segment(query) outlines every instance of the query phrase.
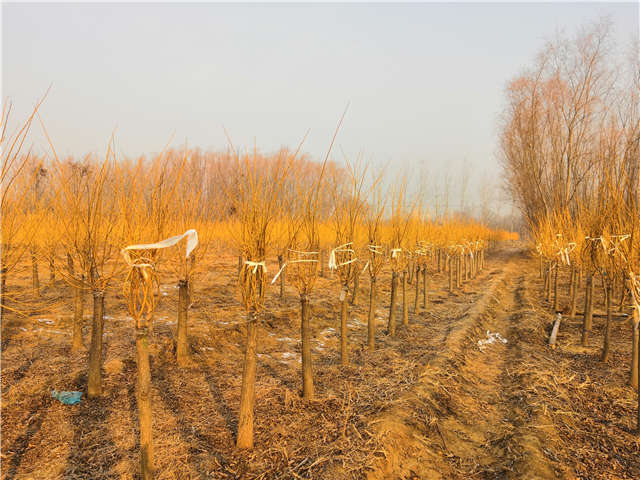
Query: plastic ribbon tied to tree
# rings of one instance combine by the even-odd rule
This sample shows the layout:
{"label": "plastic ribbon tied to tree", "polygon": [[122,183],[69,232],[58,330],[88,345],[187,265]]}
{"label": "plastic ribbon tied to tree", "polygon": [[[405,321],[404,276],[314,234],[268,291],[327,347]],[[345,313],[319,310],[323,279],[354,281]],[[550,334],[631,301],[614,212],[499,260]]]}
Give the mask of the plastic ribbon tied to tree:
{"label": "plastic ribbon tied to tree", "polygon": [[128,300],[128,306],[129,312],[136,321],[138,328],[149,323],[157,302],[154,294],[153,287],[157,282],[154,264],[156,251],[162,249],[174,246],[183,239],[187,238],[185,259],[187,259],[198,244],[197,230],[191,229],[180,235],[174,236],[156,243],[130,245],[120,251],[130,269],[123,285],[123,294]]}
{"label": "plastic ribbon tied to tree", "polygon": [[282,266],[270,283],[273,284],[277,280],[287,265],[299,263],[318,263],[318,259],[310,258],[310,257],[319,255],[319,252],[316,251],[312,252],[308,252],[300,251],[292,249],[288,249],[290,256],[296,256],[297,258],[287,260]]}
{"label": "plastic ribbon tied to tree", "polygon": [[[349,258],[355,254],[355,251],[351,247],[353,242],[349,242],[335,248],[331,250],[328,265],[329,270],[337,270],[339,267],[347,265],[357,261],[357,258]],[[343,260],[338,263],[337,256],[345,257],[348,259],[340,259]]]}
{"label": "plastic ribbon tied to tree", "polygon": [[[384,251],[383,252],[383,247],[379,245],[368,245],[368,249],[370,253],[370,257],[372,258],[376,255],[383,255]],[[371,267],[371,260],[368,260],[365,265],[362,271],[363,274],[367,269]]]}

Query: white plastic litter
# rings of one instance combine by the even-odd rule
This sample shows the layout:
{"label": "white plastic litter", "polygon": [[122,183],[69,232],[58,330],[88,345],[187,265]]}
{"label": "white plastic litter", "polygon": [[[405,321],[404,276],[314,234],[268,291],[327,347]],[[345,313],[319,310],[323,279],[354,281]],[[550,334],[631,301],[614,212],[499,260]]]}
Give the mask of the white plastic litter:
{"label": "white plastic litter", "polygon": [[509,341],[505,338],[498,332],[492,333],[488,330],[486,332],[487,338],[485,339],[478,340],[478,344],[480,351],[484,351],[486,345],[495,343],[496,341],[500,341],[505,344]]}

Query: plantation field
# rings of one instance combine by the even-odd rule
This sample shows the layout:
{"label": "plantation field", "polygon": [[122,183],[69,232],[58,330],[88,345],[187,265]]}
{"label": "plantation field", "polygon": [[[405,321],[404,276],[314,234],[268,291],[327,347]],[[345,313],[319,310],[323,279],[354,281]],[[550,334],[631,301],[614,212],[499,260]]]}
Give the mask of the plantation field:
{"label": "plantation field", "polygon": [[[339,279],[326,272],[311,295],[311,337],[316,396],[309,402],[301,400],[299,299],[295,287],[287,285],[285,302],[279,300],[277,286],[268,287],[258,335],[258,364],[255,400],[255,447],[251,450],[235,450],[247,314],[238,297],[237,256],[210,254],[208,272],[194,279],[189,321],[190,365],[177,367],[174,346],[177,312],[177,279],[160,276],[160,300],[154,315],[151,348],[151,367],[155,478],[367,479],[400,478],[578,478],[585,479],[640,478],[640,438],[635,431],[636,394],[628,385],[632,330],[628,320],[615,318],[612,333],[612,355],[607,365],[599,361],[604,319],[596,316],[588,348],[581,346],[581,318],[563,320],[555,349],[546,345],[554,316],[543,296],[537,261],[521,243],[505,242],[487,253],[485,269],[452,293],[448,292],[448,273],[429,270],[429,305],[414,312],[414,283],[408,286],[409,327],[399,326],[395,338],[385,335],[388,314],[391,270],[386,264],[378,279],[376,351],[366,350],[369,275],[361,275],[356,304],[348,314],[350,366],[339,365]],[[51,398],[50,390],[86,390],[87,352],[71,353],[72,290],[61,279],[50,285],[42,274],[42,296],[52,305],[25,318],[8,312],[2,322],[2,479],[109,478],[137,478],[139,457],[134,327],[118,284],[107,291],[103,351],[103,397],[68,407]],[[13,276],[8,289],[30,291],[27,272]],[[560,269],[561,308],[566,308],[568,271]],[[488,331],[500,333],[506,340],[479,346]],[[89,295],[85,309],[85,346],[90,328]],[[604,312],[598,283],[594,306],[596,313]],[[279,270],[273,257],[266,263],[269,273]],[[578,306],[583,304],[584,277],[578,295]]]}

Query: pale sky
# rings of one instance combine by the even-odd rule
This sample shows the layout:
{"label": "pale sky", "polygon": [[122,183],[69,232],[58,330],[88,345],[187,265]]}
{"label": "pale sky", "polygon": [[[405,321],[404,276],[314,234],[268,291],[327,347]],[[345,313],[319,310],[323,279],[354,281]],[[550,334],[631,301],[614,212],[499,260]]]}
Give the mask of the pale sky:
{"label": "pale sky", "polygon": [[[59,154],[103,153],[114,129],[119,154],[131,156],[160,151],[172,137],[174,144],[224,150],[227,145],[223,125],[237,147],[270,151],[284,145],[295,147],[308,129],[312,129],[303,150],[320,159],[325,154],[337,122],[348,101],[350,106],[337,142],[336,159],[341,159],[341,150],[353,158],[362,150],[373,162],[388,162],[402,171],[435,173],[466,161],[473,175],[497,177],[497,118],[504,106],[504,88],[558,30],[573,34],[578,27],[605,14],[611,17],[619,47],[627,50],[632,40],[638,38],[638,4],[589,4],[496,4],[247,4],[5,4],[2,8],[2,96],[14,102],[14,119],[22,118],[51,83],[52,89],[40,111]],[[38,150],[47,148],[36,127],[31,141]]]}

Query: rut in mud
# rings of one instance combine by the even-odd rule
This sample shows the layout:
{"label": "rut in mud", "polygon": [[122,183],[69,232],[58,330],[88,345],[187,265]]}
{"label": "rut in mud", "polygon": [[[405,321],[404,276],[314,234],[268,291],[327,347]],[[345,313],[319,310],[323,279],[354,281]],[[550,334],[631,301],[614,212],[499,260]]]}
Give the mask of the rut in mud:
{"label": "rut in mud", "polygon": [[[454,318],[442,325],[445,333],[441,350],[425,364],[413,389],[372,422],[385,445],[385,455],[369,478],[637,478],[640,474],[639,437],[633,434],[633,392],[628,387],[623,399],[616,399],[625,402],[625,426],[599,432],[603,438],[575,435],[577,424],[565,422],[564,416],[573,417],[571,395],[588,396],[589,372],[575,373],[562,363],[563,349],[551,351],[546,344],[551,317],[542,304],[534,306],[530,298],[538,293],[530,260],[519,251],[503,255],[503,264],[492,272],[493,277],[482,296],[463,318]],[[485,340],[496,333],[501,335],[492,343],[479,345],[478,340]],[[605,439],[611,447],[611,452],[602,451],[601,442]],[[605,461],[594,469],[588,466],[599,458]],[[567,332],[562,341],[571,342],[571,332]],[[617,416],[621,411],[601,413]],[[569,392],[571,383],[575,381],[574,392]],[[599,422],[597,408],[593,420]]]}

